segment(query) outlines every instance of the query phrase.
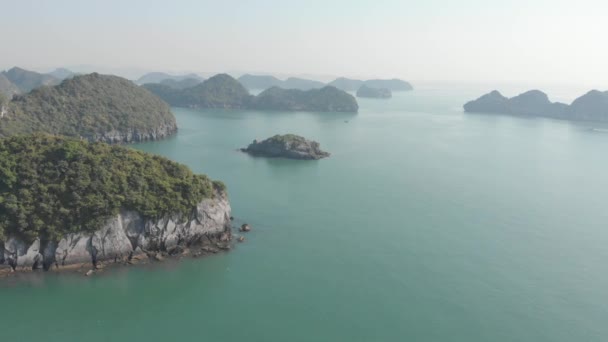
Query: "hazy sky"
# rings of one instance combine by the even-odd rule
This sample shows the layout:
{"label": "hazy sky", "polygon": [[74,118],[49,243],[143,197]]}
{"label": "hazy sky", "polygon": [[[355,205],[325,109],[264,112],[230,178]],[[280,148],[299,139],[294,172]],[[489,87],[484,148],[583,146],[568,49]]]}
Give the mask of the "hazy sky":
{"label": "hazy sky", "polygon": [[360,77],[399,77],[411,80],[456,80],[498,82],[513,81],[584,84],[608,88],[608,1],[584,0],[432,0],[416,1],[394,0],[310,0],[300,1],[278,0],[161,0],[0,0],[2,43],[0,54],[0,69],[16,65],[41,70],[62,66],[93,65],[102,67],[129,68],[169,71],[238,71],[355,76]]}

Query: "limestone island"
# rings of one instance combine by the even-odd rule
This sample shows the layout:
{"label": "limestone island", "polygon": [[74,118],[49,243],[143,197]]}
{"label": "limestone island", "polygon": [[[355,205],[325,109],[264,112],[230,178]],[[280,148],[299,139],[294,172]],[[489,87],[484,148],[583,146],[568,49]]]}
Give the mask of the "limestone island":
{"label": "limestone island", "polygon": [[280,158],[306,160],[317,160],[323,158],[329,157],[330,153],[322,151],[318,142],[308,140],[301,136],[290,134],[284,135],[276,135],[260,142],[254,140],[247,148],[243,148],[240,150],[255,156],[261,156],[275,158]]}
{"label": "limestone island", "polygon": [[366,98],[373,98],[388,99],[392,97],[392,93],[390,89],[384,88],[376,88],[370,87],[366,85],[363,85],[358,89],[356,93],[357,97]]}
{"label": "limestone island", "polygon": [[472,113],[482,113],[503,114],[523,116],[535,116],[559,119],[581,121],[608,121],[608,92],[602,92],[593,90],[575,100],[569,105],[557,102],[551,102],[546,94],[538,90],[532,90],[511,98],[507,98],[499,92],[495,90],[473,101],[468,102],[464,106],[465,112]]}
{"label": "limestone island", "polygon": [[231,248],[231,209],[224,184],[194,173],[185,166],[161,157],[124,147],[102,143],[90,143],[84,140],[40,134],[33,134],[0,139],[0,153],[3,157],[0,182],[0,276],[19,271],[81,269],[89,275],[110,264],[130,264],[152,260],[159,261],[170,255],[188,255],[197,256]]}
{"label": "limestone island", "polygon": [[326,86],[319,89],[302,90],[298,89],[286,89],[274,86],[256,96],[250,95],[249,91],[237,80],[226,74],[219,74],[193,87],[178,89],[165,84],[151,83],[142,86],[172,106],[190,108],[202,108],[243,109],[277,111],[343,112],[354,113],[358,111],[358,105],[355,97],[332,86]]}
{"label": "limestone island", "polygon": [[118,77],[93,73],[88,75],[74,76],[55,86],[41,86],[26,94],[13,96],[11,100],[4,104],[0,121],[0,137],[36,133],[43,133],[67,136],[93,141],[100,141],[110,143],[126,143],[161,139],[176,133],[177,127],[175,118],[168,105],[157,97],[128,80]]}
{"label": "limestone island", "polygon": [[332,86],[327,86],[320,89],[303,90],[295,89],[285,89],[277,87],[273,87],[266,90],[261,93],[252,100],[250,108],[258,110],[291,111],[330,112],[355,113],[358,111],[359,107],[355,97],[347,93]]}

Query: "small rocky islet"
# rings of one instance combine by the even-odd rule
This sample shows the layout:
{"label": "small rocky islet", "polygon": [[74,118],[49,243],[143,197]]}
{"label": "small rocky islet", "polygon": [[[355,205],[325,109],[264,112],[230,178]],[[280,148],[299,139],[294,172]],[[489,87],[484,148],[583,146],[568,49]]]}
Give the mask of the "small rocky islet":
{"label": "small rocky islet", "polygon": [[254,140],[248,147],[240,149],[241,151],[249,154],[255,156],[274,158],[279,158],[303,160],[316,160],[329,157],[330,153],[321,150],[319,142],[308,140],[301,136],[293,134],[287,134],[283,135],[276,135],[262,141]]}

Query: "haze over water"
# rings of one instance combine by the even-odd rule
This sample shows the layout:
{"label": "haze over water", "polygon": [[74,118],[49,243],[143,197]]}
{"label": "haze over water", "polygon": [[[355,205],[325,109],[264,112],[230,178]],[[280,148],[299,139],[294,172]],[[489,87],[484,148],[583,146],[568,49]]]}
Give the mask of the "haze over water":
{"label": "haze over water", "polygon": [[[236,223],[249,222],[255,229],[232,252],[203,259],[190,259],[157,268],[118,268],[109,275],[90,277],[46,274],[0,289],[3,313],[0,323],[3,341],[62,340],[111,341],[209,340],[218,341],[608,341],[608,238],[606,200],[608,193],[607,161],[608,134],[593,129],[595,124],[462,113],[462,104],[492,89],[427,84],[412,92],[396,94],[390,101],[359,99],[359,114],[288,113],[174,109],[181,130],[175,138],[133,146],[138,149],[161,154],[227,183]],[[253,158],[236,150],[252,141],[281,133],[296,133],[319,142],[332,156],[319,162]],[[567,101],[582,94],[578,92],[547,93],[555,100]]]}

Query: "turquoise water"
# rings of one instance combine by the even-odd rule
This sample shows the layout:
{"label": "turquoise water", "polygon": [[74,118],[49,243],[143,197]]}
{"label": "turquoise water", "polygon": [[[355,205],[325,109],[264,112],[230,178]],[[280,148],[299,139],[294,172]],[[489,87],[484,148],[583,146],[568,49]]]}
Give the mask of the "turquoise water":
{"label": "turquoise water", "polygon": [[[182,340],[213,341],[600,341],[608,341],[608,211],[605,204],[608,197],[608,133],[590,130],[594,125],[539,119],[462,114],[461,105],[489,89],[426,86],[409,93],[396,93],[392,101],[360,100],[360,114],[279,113],[175,110],[180,128],[177,138],[134,146],[182,162],[227,184],[235,218],[249,222],[255,229],[233,252],[204,259],[184,260],[154,268],[116,269],[109,275],[90,277],[45,274],[0,288],[0,335],[3,341],[178,341]],[[255,140],[279,133],[297,133],[320,142],[331,158],[318,161],[296,161],[253,158],[235,150]],[[581,94],[562,93],[565,101]]]}

